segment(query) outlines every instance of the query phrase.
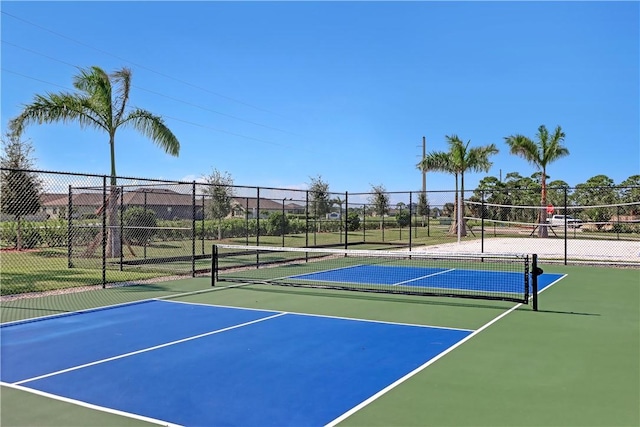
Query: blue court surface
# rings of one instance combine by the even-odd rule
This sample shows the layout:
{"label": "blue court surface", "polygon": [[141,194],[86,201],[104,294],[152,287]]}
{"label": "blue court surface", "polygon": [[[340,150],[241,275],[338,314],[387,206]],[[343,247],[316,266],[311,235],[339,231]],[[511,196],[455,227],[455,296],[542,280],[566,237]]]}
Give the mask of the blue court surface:
{"label": "blue court surface", "polygon": [[2,325],[1,382],[12,384],[112,410],[149,418],[165,423],[193,426],[315,426],[329,423],[391,384],[421,367],[474,332],[465,330],[379,322],[291,313],[154,300],[146,302],[23,323]]}
{"label": "blue court surface", "polygon": [[[396,286],[403,286],[442,289],[464,290],[495,293],[524,293],[524,272],[493,271],[397,266],[365,265],[356,265],[351,267],[340,268],[293,276],[292,279],[339,283],[363,283]],[[561,277],[559,274],[545,274],[538,276],[538,289],[541,290]]]}

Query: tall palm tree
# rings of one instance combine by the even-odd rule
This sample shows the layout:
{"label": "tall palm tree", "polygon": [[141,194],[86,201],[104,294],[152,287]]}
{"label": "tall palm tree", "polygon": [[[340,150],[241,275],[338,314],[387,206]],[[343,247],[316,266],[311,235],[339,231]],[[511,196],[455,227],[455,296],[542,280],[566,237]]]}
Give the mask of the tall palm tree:
{"label": "tall palm tree", "polygon": [[[457,233],[459,237],[466,236],[466,229],[461,209],[459,205],[464,196],[464,176],[467,171],[479,171],[488,172],[492,164],[489,160],[490,155],[497,154],[498,150],[494,144],[489,144],[485,146],[469,148],[471,141],[464,142],[455,134],[446,137],[449,148],[449,152],[434,152],[428,153],[418,165],[418,168],[426,172],[431,171],[435,171],[453,174],[456,182],[455,187],[455,195],[454,218],[450,231],[452,233]],[[460,190],[458,184],[458,177],[460,177]]]}
{"label": "tall palm tree", "polygon": [[[519,134],[511,135],[504,138],[506,143],[509,145],[511,153],[522,157],[537,168],[541,173],[540,181],[541,185],[541,191],[540,208],[538,216],[538,224],[546,224],[547,220],[547,214],[546,210],[547,202],[547,189],[546,182],[547,176],[546,171],[549,164],[558,159],[569,155],[568,149],[562,145],[566,137],[559,124],[551,135],[544,124],[539,126],[535,141],[523,135]],[[539,226],[538,231],[538,237],[548,237],[548,228],[545,226]]]}
{"label": "tall palm tree", "polygon": [[180,149],[180,143],[161,118],[145,110],[137,108],[127,109],[131,84],[131,70],[125,67],[110,74],[95,65],[89,68],[79,70],[79,74],[74,76],[73,85],[79,92],[73,93],[66,92],[42,95],[35,95],[33,102],[25,106],[20,114],[9,122],[9,127],[12,133],[17,136],[21,135],[27,125],[32,123],[77,122],[82,128],[89,127],[104,130],[109,136],[110,158],[111,163],[110,180],[111,189],[107,209],[109,232],[107,256],[120,256],[119,230],[116,226],[118,221],[115,155],[115,137],[117,129],[127,127],[135,129],[149,138],[167,153],[177,157]]}

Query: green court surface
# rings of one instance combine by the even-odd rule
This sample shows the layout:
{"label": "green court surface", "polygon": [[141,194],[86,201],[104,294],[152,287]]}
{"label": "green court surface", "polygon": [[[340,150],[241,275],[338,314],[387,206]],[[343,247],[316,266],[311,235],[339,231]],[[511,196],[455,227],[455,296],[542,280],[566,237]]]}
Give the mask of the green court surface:
{"label": "green court surface", "polygon": [[[2,302],[2,321],[5,322],[151,298],[168,298],[187,302],[221,305],[479,330],[469,339],[422,370],[348,414],[338,424],[346,426],[640,426],[640,270],[591,267],[545,265],[545,272],[566,273],[566,277],[542,292],[539,299],[539,312],[533,312],[530,306],[504,302],[284,287],[260,285],[211,287],[210,277],[197,278],[8,301]],[[119,426],[152,425],[143,421],[99,411],[9,387],[2,386],[0,424],[4,426]]]}

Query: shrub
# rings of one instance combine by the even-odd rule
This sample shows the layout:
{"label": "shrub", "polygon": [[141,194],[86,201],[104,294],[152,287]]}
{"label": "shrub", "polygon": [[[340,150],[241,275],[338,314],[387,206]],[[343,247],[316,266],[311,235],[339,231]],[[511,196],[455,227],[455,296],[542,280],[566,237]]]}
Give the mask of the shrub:
{"label": "shrub", "polygon": [[396,218],[397,225],[401,227],[406,227],[410,224],[411,218],[410,213],[407,209],[407,211],[402,211],[397,214],[395,218]]}
{"label": "shrub", "polygon": [[349,212],[347,218],[347,227],[348,231],[357,231],[360,227],[360,218],[358,213],[356,212]]}
{"label": "shrub", "polygon": [[66,246],[67,242],[67,223],[62,220],[56,220],[54,221],[46,221],[41,228],[41,235],[43,243],[50,247],[57,247]]}
{"label": "shrub", "polygon": [[131,207],[126,210],[123,215],[124,236],[127,241],[133,244],[141,245],[149,242],[155,233],[156,232],[157,222],[156,213],[152,210],[147,210],[141,207]]}
{"label": "shrub", "polygon": [[289,220],[287,216],[279,212],[274,212],[269,215],[267,222],[267,235],[279,235],[286,234],[289,229]]}

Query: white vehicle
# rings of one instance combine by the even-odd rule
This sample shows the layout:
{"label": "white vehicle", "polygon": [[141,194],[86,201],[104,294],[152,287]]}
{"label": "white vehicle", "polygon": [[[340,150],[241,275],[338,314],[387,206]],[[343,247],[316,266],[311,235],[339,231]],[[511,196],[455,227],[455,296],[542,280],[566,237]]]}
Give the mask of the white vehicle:
{"label": "white vehicle", "polygon": [[582,226],[582,221],[571,216],[567,215],[553,215],[547,219],[548,223],[553,227],[564,227],[566,221],[566,223],[568,228],[578,228]]}

